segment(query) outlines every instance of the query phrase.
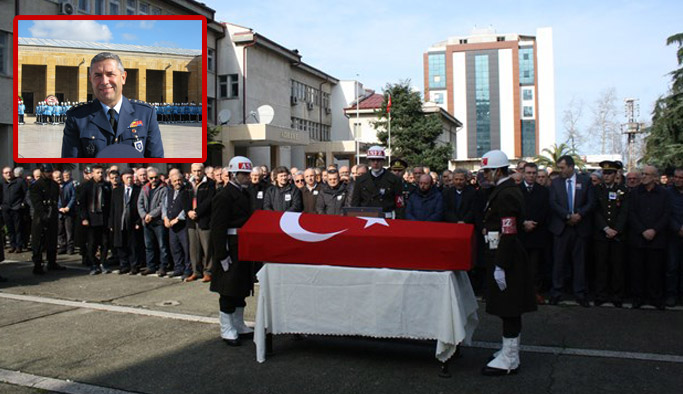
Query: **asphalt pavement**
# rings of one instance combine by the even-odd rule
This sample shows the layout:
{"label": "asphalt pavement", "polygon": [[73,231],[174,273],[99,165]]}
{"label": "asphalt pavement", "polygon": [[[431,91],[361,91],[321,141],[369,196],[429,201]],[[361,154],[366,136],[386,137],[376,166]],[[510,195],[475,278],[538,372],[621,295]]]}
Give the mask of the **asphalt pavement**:
{"label": "asphalt pavement", "polygon": [[[452,378],[441,378],[433,341],[387,340],[372,338],[275,335],[272,355],[262,364],[256,362],[254,343],[245,340],[240,348],[227,347],[220,339],[217,321],[218,298],[203,282],[184,283],[177,279],[112,274],[91,276],[76,256],[60,256],[60,260],[69,270],[33,277],[29,254],[8,254],[6,262],[0,263],[0,274],[10,280],[0,284],[0,393],[71,392],[219,393],[579,393],[609,392],[620,393],[678,393],[683,383],[683,307],[665,311],[650,309],[633,310],[608,307],[583,308],[572,304],[540,306],[539,311],[523,316],[521,371],[516,375],[492,378],[482,376],[479,371],[500,341],[500,319],[485,314],[485,304],[479,304],[479,323],[472,345],[462,348],[462,356],[449,362]],[[245,319],[254,320],[256,299],[248,298]]]}

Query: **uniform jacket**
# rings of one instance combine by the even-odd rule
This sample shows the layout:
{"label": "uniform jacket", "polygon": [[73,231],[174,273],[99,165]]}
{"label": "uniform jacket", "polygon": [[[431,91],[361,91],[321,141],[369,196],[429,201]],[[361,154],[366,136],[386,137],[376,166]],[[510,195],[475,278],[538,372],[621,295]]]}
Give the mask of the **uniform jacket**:
{"label": "uniform jacket", "polygon": [[[537,309],[534,292],[534,286],[532,269],[529,264],[526,252],[518,236],[523,230],[522,219],[524,215],[524,200],[521,190],[512,179],[507,179],[495,187],[489,197],[484,219],[484,226],[488,232],[497,231],[501,234],[498,249],[490,250],[488,243],[486,247],[487,261],[487,290],[486,311],[491,314],[504,317],[514,317]],[[495,266],[502,268],[505,272],[507,286],[506,290],[501,291],[496,283],[493,275]],[[502,222],[503,218],[513,218],[516,225],[516,233],[502,234]],[[514,231],[515,225],[510,229]]]}
{"label": "uniform jacket", "polygon": [[51,179],[43,178],[41,177],[30,186],[30,196],[32,204],[34,208],[33,221],[48,221],[57,220],[58,214],[57,207],[59,196],[59,185]]}
{"label": "uniform jacket", "polygon": [[626,229],[628,218],[628,188],[624,185],[614,185],[609,189],[605,184],[601,184],[594,188],[596,196],[596,208],[594,212],[594,238],[597,240],[607,240],[604,228],[609,227],[618,231],[619,233],[615,238],[618,240],[624,240],[623,236]]}
{"label": "uniform jacket", "polygon": [[341,181],[335,189],[326,184],[323,186],[316,202],[316,213],[320,214],[337,215],[342,215],[343,211],[342,208],[349,206],[350,197],[349,192],[349,188],[347,184]]}
{"label": "uniform jacket", "polygon": [[[638,248],[664,249],[666,245],[667,236],[666,232],[670,224],[671,208],[670,194],[661,185],[656,185],[652,191],[648,192],[644,185],[640,185],[629,194],[629,210],[628,214],[629,232],[629,245]],[[654,229],[656,234],[653,240],[649,241],[644,238],[641,234],[648,229]]]}
{"label": "uniform jacket", "polygon": [[73,181],[70,180],[61,186],[59,202],[58,203],[58,208],[69,208],[69,212],[66,214],[70,216],[75,215],[76,211],[76,193]]}
{"label": "uniform jacket", "polygon": [[111,193],[111,188],[107,182],[101,182],[101,188],[102,192],[99,207],[96,206],[95,194],[96,188],[95,189],[96,182],[90,180],[83,183],[79,204],[80,220],[88,220],[90,226],[105,226],[109,225],[108,218],[110,211]]}
{"label": "uniform jacket", "polygon": [[149,182],[143,186],[137,202],[137,207],[139,215],[142,219],[142,223],[146,226],[144,219],[147,214],[151,215],[153,219],[148,225],[153,225],[162,219],[162,207],[166,200],[168,189],[164,184],[159,184],[154,191],[151,201],[149,197],[151,193],[151,187]]}
{"label": "uniform jacket", "polygon": [[351,200],[351,206],[356,207],[381,207],[384,212],[396,211],[396,198],[400,196],[402,191],[401,179],[387,170],[383,170],[379,177],[374,177],[371,170],[357,179],[353,188],[353,192]]}
{"label": "uniform jacket", "polygon": [[[237,229],[242,227],[252,214],[251,202],[248,190],[237,187],[233,183],[229,183],[212,199],[210,237],[211,247],[213,251],[212,278],[210,290],[226,296],[241,297],[247,297],[253,286],[252,263],[238,261],[238,236],[226,234],[231,227]],[[229,254],[232,262],[226,272],[221,263]]]}
{"label": "uniform jacket", "polygon": [[266,181],[264,179],[258,183],[249,185],[249,192],[251,200],[253,210],[262,210],[264,205],[265,193],[272,185]]}
{"label": "uniform jacket", "polygon": [[[592,228],[590,215],[595,205],[593,188],[589,177],[581,174],[576,173],[576,178],[574,202],[574,213],[579,213],[583,219],[576,226],[580,236],[587,237],[592,234]],[[550,198],[551,216],[549,224],[549,229],[554,235],[559,236],[563,233],[567,225],[567,215],[570,214],[568,206],[566,183],[566,178],[559,177],[552,181],[550,189]]]}
{"label": "uniform jacket", "polygon": [[322,187],[321,183],[316,185],[313,189],[309,191],[308,187],[304,186],[301,190],[302,194],[303,212],[308,213],[316,213],[316,200],[319,198]]}
{"label": "uniform jacket", "polygon": [[137,185],[133,185],[128,203],[125,202],[125,185],[121,185],[112,191],[111,208],[109,218],[109,226],[113,231],[113,247],[123,247],[123,232],[130,232],[134,231],[134,226],[137,225],[141,226],[141,219],[138,213],[137,206],[137,202],[141,188]]}
{"label": "uniform jacket", "polygon": [[21,210],[25,205],[24,205],[28,188],[26,182],[20,178],[15,178],[8,182],[3,182],[3,210]]}
{"label": "uniform jacket", "polygon": [[301,191],[292,184],[288,184],[282,188],[275,186],[268,189],[265,193],[263,209],[267,210],[300,212],[303,210],[302,197]]}
{"label": "uniform jacket", "polygon": [[132,146],[147,158],[160,158],[164,157],[163,145],[155,111],[151,105],[143,102],[122,97],[122,101],[116,130],[112,130],[111,125],[99,101],[95,100],[89,103],[74,107],[67,112],[62,145],[62,158],[93,158],[108,145],[119,143]]}
{"label": "uniform jacket", "polygon": [[[535,183],[532,187],[532,192],[528,191],[524,180],[519,186],[524,199],[524,214],[522,218],[522,230],[519,236],[523,244],[527,248],[547,248],[550,238],[550,234],[548,230],[548,221],[550,213],[549,198],[549,190],[544,186]],[[523,222],[528,220],[538,222],[537,228],[530,232],[523,231]]]}
{"label": "uniform jacket", "polygon": [[188,228],[198,228],[203,230],[207,230],[210,228],[211,208],[211,202],[216,193],[215,182],[208,177],[204,176],[203,180],[196,189],[189,189],[190,196],[190,211],[192,208],[192,199],[196,197],[196,206],[194,209],[197,215],[196,220],[188,220]]}
{"label": "uniform jacket", "polygon": [[442,194],[436,187],[432,187],[428,192],[423,194],[419,189],[411,194],[406,211],[406,220],[425,221],[441,221],[443,216],[443,199]]}
{"label": "uniform jacket", "polygon": [[455,187],[446,188],[442,190],[443,200],[443,217],[444,221],[452,223],[462,222],[470,224],[475,224],[475,219],[476,209],[475,205],[476,191],[472,186],[466,185],[460,196],[460,205],[458,209],[456,202],[456,197],[457,191]]}

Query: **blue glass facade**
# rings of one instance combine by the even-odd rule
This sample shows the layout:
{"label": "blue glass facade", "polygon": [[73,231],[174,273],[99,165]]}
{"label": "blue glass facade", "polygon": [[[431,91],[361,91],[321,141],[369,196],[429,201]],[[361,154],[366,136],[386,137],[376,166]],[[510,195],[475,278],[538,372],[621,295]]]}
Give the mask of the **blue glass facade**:
{"label": "blue glass facade", "polygon": [[446,88],[446,70],[445,53],[437,53],[428,55],[429,79],[429,88],[432,89]]}
{"label": "blue glass facade", "polygon": [[489,72],[489,55],[477,55],[475,58],[475,92],[476,114],[476,132],[477,154],[479,158],[491,149],[491,102]]}
{"label": "blue glass facade", "polygon": [[534,56],[533,47],[521,47],[519,50],[519,60],[520,84],[534,84]]}
{"label": "blue glass facade", "polygon": [[536,155],[536,135],[535,120],[522,120],[522,157],[531,157]]}

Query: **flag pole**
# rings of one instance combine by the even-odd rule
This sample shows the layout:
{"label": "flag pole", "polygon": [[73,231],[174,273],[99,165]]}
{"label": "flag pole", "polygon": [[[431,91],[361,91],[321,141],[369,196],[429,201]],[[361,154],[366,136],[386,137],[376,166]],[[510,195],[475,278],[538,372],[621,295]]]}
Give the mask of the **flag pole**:
{"label": "flag pole", "polygon": [[390,166],[391,164],[391,158],[392,154],[391,145],[391,114],[389,111],[388,116],[388,148],[389,152],[388,157],[388,162]]}
{"label": "flag pole", "polygon": [[359,109],[359,82],[358,80],[359,74],[356,74],[357,79],[355,82],[356,104],[356,123],[355,127],[354,136],[356,152],[356,165],[360,164],[360,147],[359,143],[358,134],[360,130]]}

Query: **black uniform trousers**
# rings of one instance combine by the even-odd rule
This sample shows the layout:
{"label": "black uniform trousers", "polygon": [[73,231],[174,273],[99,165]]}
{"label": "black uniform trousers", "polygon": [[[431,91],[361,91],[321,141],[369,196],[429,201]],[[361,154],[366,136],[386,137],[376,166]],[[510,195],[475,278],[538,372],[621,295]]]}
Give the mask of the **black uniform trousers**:
{"label": "black uniform trousers", "polygon": [[122,247],[116,247],[119,261],[120,269],[128,268],[129,269],[138,269],[141,265],[139,261],[138,242],[139,236],[135,233],[140,233],[143,231],[139,230],[128,229],[121,232]]}
{"label": "black uniform trousers", "polygon": [[663,300],[663,295],[665,264],[665,249],[643,248],[633,247],[630,252],[630,265],[632,293],[635,300],[642,301],[647,300],[651,305],[658,306],[662,304]]}
{"label": "black uniform trousers", "polygon": [[596,301],[608,301],[611,296],[613,301],[622,301],[625,291],[624,258],[624,245],[621,241],[604,239],[606,240],[596,240],[594,243],[595,257],[595,273],[596,279],[595,283]]}
{"label": "black uniform trousers", "polygon": [[[84,231],[87,231],[87,257],[91,265],[91,269],[97,268],[100,263],[106,267],[108,266],[107,260],[108,248],[108,229],[104,226],[84,226]],[[100,247],[100,260],[96,259],[97,248]]]}
{"label": "black uniform trousers", "polygon": [[540,273],[543,270],[541,266],[544,261],[545,257],[545,248],[525,248],[526,252],[527,252],[530,269],[531,269],[534,286],[536,293],[539,293],[543,281],[542,276]]}
{"label": "black uniform trousers", "polygon": [[57,248],[57,239],[58,221],[56,216],[43,220],[36,215],[34,215],[31,228],[32,246],[32,259],[35,264],[42,263],[42,251],[44,247],[47,253],[47,261],[49,266],[56,264]]}
{"label": "black uniform trousers", "polygon": [[74,252],[74,225],[75,215],[60,215],[58,223],[58,245],[60,252],[66,251],[70,253]]}

